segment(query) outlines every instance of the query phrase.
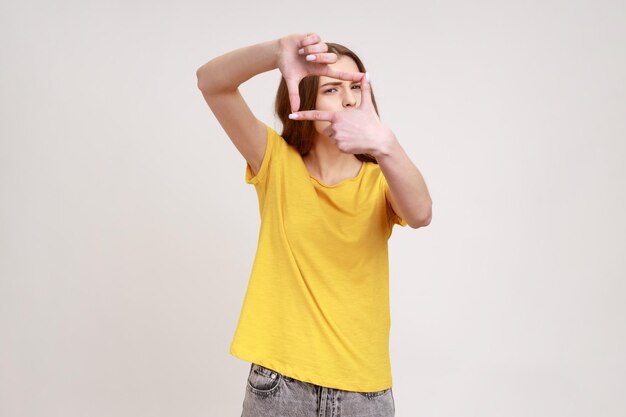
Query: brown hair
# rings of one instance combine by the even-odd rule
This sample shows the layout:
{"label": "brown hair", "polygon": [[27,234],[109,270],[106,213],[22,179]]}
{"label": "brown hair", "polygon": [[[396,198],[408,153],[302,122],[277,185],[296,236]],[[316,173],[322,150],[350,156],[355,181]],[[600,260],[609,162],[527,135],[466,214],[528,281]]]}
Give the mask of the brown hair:
{"label": "brown hair", "polygon": [[[281,77],[280,85],[277,92],[275,106],[275,111],[283,126],[283,130],[281,135],[287,143],[297,149],[301,156],[307,155],[313,144],[313,137],[315,133],[314,125],[314,121],[308,120],[299,121],[289,119],[288,116],[291,112],[289,97],[285,79]],[[319,76],[307,76],[299,83],[300,111],[310,110],[314,110],[316,105],[317,92],[319,85]],[[345,56],[349,57],[354,60],[360,72],[366,72],[365,67],[360,59],[353,51],[342,45],[335,43],[325,43],[328,47],[328,52],[337,54],[338,58]],[[355,154],[355,157],[361,161],[377,163],[376,159],[371,154]],[[372,89],[371,94],[372,102],[378,115],[378,110],[375,99],[374,94]]]}

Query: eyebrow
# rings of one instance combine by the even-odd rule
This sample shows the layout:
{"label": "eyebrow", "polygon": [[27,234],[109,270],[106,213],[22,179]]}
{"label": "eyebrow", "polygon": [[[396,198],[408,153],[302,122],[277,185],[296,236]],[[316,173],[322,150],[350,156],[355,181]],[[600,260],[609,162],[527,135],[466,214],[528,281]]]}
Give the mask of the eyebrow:
{"label": "eyebrow", "polygon": [[[340,82],[329,82],[320,86],[319,88],[322,88],[329,85],[336,86],[342,85],[344,83]],[[357,83],[359,82],[355,82],[355,84]]]}

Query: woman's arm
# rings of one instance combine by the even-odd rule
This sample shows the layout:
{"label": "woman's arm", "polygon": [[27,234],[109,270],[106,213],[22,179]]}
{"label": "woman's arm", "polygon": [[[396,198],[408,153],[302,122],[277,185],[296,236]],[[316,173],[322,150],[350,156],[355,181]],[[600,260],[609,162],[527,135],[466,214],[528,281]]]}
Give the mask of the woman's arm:
{"label": "woman's arm", "polygon": [[273,40],[241,48],[217,57],[206,63],[196,70],[197,84],[211,110],[237,149],[248,162],[256,175],[263,159],[267,140],[267,134],[265,124],[256,118],[241,95],[238,89],[239,85],[258,74],[277,68],[279,49],[279,40]]}
{"label": "woman's arm", "polygon": [[425,182],[418,169],[410,159],[390,129],[389,128],[387,137],[381,141],[387,144],[374,154],[389,187],[386,195],[395,213],[405,220],[410,227],[415,228],[426,226],[431,222],[432,214],[432,201]]}
{"label": "woman's arm", "polygon": [[402,218],[413,228],[426,226],[431,222],[432,202],[427,187],[421,174],[400,145],[392,131],[381,122],[375,110],[371,95],[371,86],[369,80],[369,74],[365,73],[361,80],[361,102],[358,108],[349,111],[335,112],[312,110],[292,113],[289,117],[296,120],[318,120],[331,122],[324,132],[335,144],[341,152],[354,154],[369,153],[375,157],[388,184],[389,189],[386,193],[386,197],[395,213]]}
{"label": "woman's arm", "polygon": [[[233,143],[248,162],[256,175],[261,164],[265,151],[267,136],[265,125],[254,116],[238,90],[238,86],[255,75],[278,68],[287,83],[292,110],[297,112],[300,102],[298,91],[299,82],[308,75],[322,75],[355,82],[361,78],[361,73],[348,73],[331,69],[328,65],[338,61],[335,53],[327,53],[328,47],[317,34],[311,34],[293,34],[277,39],[237,49],[213,59],[197,69],[198,87],[202,92],[204,98]],[[316,55],[314,62],[306,61],[306,55]]]}

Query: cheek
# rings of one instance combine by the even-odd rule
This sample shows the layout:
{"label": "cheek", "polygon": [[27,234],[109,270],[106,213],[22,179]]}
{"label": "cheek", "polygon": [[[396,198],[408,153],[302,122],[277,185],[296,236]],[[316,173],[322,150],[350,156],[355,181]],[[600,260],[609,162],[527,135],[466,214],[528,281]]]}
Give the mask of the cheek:
{"label": "cheek", "polygon": [[332,95],[319,95],[317,98],[315,108],[317,110],[332,111],[336,111],[342,108],[341,97],[337,94]]}
{"label": "cheek", "polygon": [[329,106],[328,102],[327,97],[321,95],[319,96],[318,96],[316,101],[315,108],[317,110],[327,110]]}

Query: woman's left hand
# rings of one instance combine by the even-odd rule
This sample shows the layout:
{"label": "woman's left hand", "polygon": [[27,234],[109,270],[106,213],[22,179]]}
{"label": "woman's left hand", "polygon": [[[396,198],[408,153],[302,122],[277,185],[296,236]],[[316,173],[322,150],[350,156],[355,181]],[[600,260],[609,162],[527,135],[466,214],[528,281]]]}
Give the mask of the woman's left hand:
{"label": "woman's left hand", "polygon": [[367,153],[375,157],[380,153],[384,153],[394,138],[393,132],[380,122],[372,101],[370,84],[366,73],[361,78],[361,102],[358,108],[340,112],[313,110],[296,112],[289,115],[289,119],[300,120],[327,121],[331,124],[324,130],[324,134],[333,141],[341,152],[353,154]]}

